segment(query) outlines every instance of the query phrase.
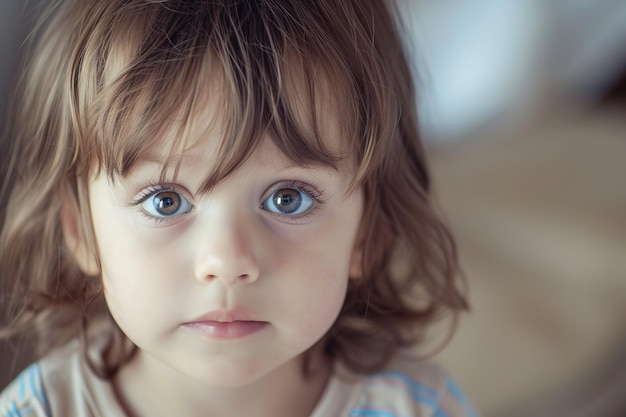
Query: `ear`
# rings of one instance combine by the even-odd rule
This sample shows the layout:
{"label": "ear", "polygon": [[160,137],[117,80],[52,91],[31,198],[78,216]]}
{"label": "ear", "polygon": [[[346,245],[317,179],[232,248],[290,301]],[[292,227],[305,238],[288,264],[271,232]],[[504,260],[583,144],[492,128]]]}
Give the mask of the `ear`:
{"label": "ear", "polygon": [[95,254],[91,248],[81,226],[79,209],[74,199],[70,197],[66,197],[61,212],[61,217],[62,231],[65,244],[75,261],[78,265],[82,272],[89,276],[97,276],[99,273],[99,269]]}
{"label": "ear", "polygon": [[357,243],[354,248],[351,256],[349,268],[349,277],[353,279],[359,279],[363,278],[363,249],[361,243]]}

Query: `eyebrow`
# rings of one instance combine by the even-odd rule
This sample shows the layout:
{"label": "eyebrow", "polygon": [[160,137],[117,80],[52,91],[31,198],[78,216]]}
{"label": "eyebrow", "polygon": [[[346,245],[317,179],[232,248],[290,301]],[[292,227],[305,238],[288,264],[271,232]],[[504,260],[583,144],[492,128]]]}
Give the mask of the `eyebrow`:
{"label": "eyebrow", "polygon": [[[188,169],[196,167],[203,164],[203,158],[196,156],[192,156],[188,154],[175,154],[170,157],[163,155],[156,155],[150,152],[146,152],[137,158],[130,169],[124,177],[132,176],[134,172],[144,165],[155,165],[164,166],[166,159],[177,161],[178,166],[182,169]],[[342,157],[337,164],[329,164],[316,160],[311,160],[306,163],[298,163],[283,155],[283,158],[262,158],[259,163],[263,166],[278,166],[279,169],[288,170],[296,169],[309,171],[320,170],[326,171],[329,173],[338,172],[340,163],[346,159]],[[172,164],[173,168],[177,164]]]}

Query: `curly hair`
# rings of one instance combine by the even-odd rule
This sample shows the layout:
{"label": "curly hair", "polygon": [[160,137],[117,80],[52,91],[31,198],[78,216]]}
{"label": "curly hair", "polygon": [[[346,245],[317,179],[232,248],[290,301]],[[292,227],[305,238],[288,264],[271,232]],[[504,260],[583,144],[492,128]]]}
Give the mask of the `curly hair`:
{"label": "curly hair", "polygon": [[[326,355],[359,373],[378,370],[400,349],[421,342],[429,324],[445,312],[455,314],[467,308],[454,241],[432,206],[429,175],[424,150],[419,136],[413,75],[404,48],[396,10],[384,0],[319,0],[304,3],[284,0],[112,0],[67,0],[52,7],[44,17],[18,91],[17,112],[5,134],[11,144],[10,175],[14,185],[7,197],[6,218],[0,237],[0,265],[5,324],[0,336],[30,332],[44,352],[85,333],[88,323],[100,316],[108,317],[99,277],[88,277],[78,268],[65,244],[59,218],[68,200],[82,216],[80,228],[95,250],[87,197],[87,176],[96,169],[122,178],[167,131],[178,125],[171,156],[189,140],[184,121],[192,119],[202,105],[204,79],[214,77],[222,83],[226,126],[218,152],[218,164],[207,173],[204,187],[209,188],[240,167],[266,134],[287,157],[299,164],[320,163],[334,167],[342,157],[326,149],[319,126],[324,122],[320,109],[332,102],[341,124],[341,135],[357,164],[352,186],[363,189],[365,206],[357,241],[362,250],[362,278],[350,282],[343,310],[322,342]],[[110,377],[129,357],[123,348],[98,373]],[[114,339],[124,341],[121,331],[113,324]],[[310,112],[303,122],[301,108]]]}

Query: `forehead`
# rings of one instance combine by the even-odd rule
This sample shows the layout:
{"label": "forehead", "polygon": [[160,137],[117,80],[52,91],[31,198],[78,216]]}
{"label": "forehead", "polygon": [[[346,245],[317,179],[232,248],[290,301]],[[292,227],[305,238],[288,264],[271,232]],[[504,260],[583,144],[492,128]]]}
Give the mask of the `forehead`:
{"label": "forehead", "polygon": [[304,167],[324,167],[335,170],[345,166],[344,161],[353,161],[354,154],[350,140],[342,123],[338,97],[332,94],[326,76],[319,74],[314,81],[291,65],[290,70],[284,73],[282,109],[276,109],[275,113],[264,113],[262,109],[248,113],[241,113],[236,110],[243,104],[229,90],[222,71],[218,69],[213,76],[202,79],[196,89],[198,93],[187,105],[173,112],[158,137],[143,144],[125,173],[130,173],[135,166],[145,161],[161,164],[163,177],[188,166],[206,166],[206,178],[203,189],[207,190],[239,167],[253,154],[258,162],[268,166],[275,164],[283,166],[296,165]]}

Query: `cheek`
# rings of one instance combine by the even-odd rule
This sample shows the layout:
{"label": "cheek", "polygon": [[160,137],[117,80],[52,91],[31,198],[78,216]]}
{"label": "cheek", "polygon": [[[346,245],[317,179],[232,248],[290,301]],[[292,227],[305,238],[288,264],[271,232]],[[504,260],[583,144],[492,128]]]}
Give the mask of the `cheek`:
{"label": "cheek", "polygon": [[343,304],[348,283],[348,266],[342,257],[336,257],[328,256],[328,251],[322,254],[306,251],[306,255],[293,257],[294,261],[286,271],[293,271],[277,278],[276,285],[280,287],[280,292],[286,305],[281,310],[290,313],[291,317],[289,325],[305,339],[310,337],[319,338],[330,328],[336,319]]}
{"label": "cheek", "polygon": [[304,309],[303,315],[304,319],[304,326],[310,326],[311,328],[320,329],[324,334],[336,320],[344,301],[346,292],[348,279],[344,274],[334,274],[336,275],[327,274],[328,280],[320,280],[320,284],[313,287],[304,293],[305,299],[300,301]]}
{"label": "cheek", "polygon": [[102,269],[102,277],[106,300],[112,314],[121,327],[130,322],[144,320],[147,316],[157,320],[170,314],[166,300],[175,300],[178,294],[175,290],[177,282],[185,272],[181,270],[180,256],[173,247],[166,251],[142,241],[130,228],[112,227],[96,229],[96,234],[100,250],[100,258]]}
{"label": "cheek", "polygon": [[307,240],[285,249],[284,255],[290,258],[290,266],[285,269],[294,272],[282,280],[293,282],[289,289],[295,309],[300,309],[306,325],[316,327],[324,326],[329,327],[335,320],[344,302],[348,284],[354,241],[358,225],[357,220],[349,218],[341,218],[340,221],[330,223],[316,234],[309,236]]}

